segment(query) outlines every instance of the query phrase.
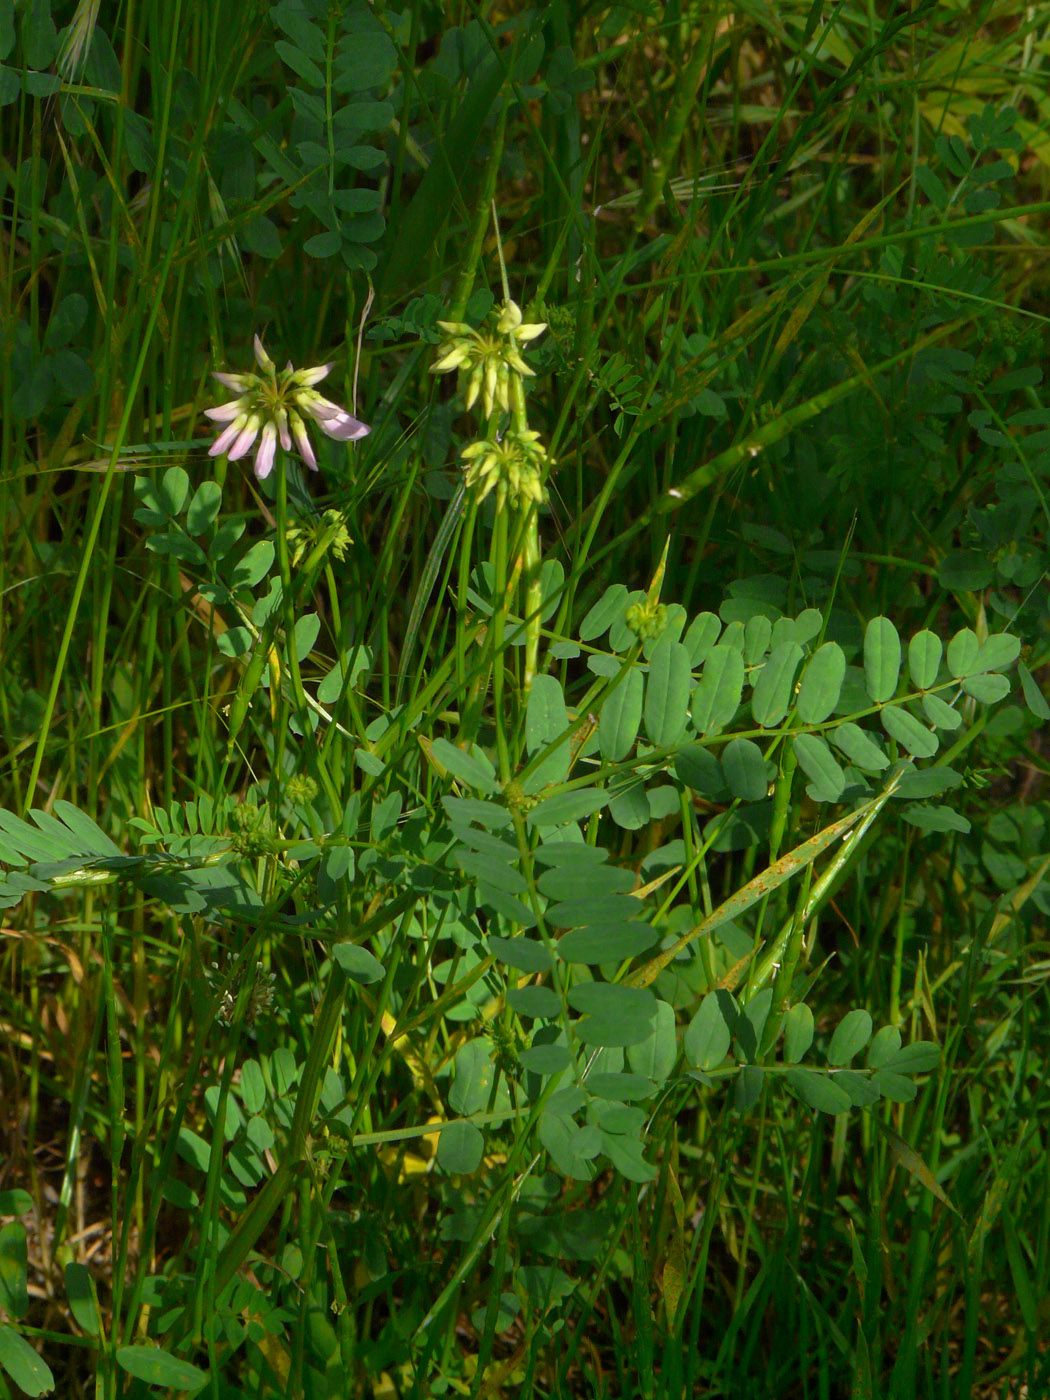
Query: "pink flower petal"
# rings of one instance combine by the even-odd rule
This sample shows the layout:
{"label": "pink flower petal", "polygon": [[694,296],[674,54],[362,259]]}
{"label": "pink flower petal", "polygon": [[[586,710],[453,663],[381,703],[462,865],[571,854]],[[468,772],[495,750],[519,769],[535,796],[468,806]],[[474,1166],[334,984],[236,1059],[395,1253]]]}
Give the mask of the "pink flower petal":
{"label": "pink flower petal", "polygon": [[358,420],[348,413],[341,411],[335,416],[322,420],[318,420],[318,427],[328,436],[334,439],[344,441],[355,441],[369,434],[371,430],[370,426]]}
{"label": "pink flower petal", "polygon": [[330,372],[333,367],[334,361],[321,365],[297,371],[293,376],[296,383],[305,388],[309,388],[323,380]]}
{"label": "pink flower petal", "polygon": [[254,376],[250,375],[213,372],[212,377],[228,388],[238,393],[244,393],[250,388],[253,382],[257,382]]}
{"label": "pink flower petal", "polygon": [[216,422],[230,422],[243,413],[247,405],[246,400],[242,398],[205,410],[205,416]]}
{"label": "pink flower petal", "polygon": [[260,337],[256,334],[253,341],[254,351],[257,363],[264,373],[269,374],[275,370],[274,364],[267,354],[262,344]]}
{"label": "pink flower petal", "polygon": [[215,441],[209,450],[209,455],[214,457],[227,451],[234,442],[248,421],[247,415],[239,415],[233,422],[228,425]]}
{"label": "pink flower petal", "polygon": [[232,461],[237,460],[247,454],[258,435],[261,424],[258,415],[252,415],[227,452],[228,459]]}
{"label": "pink flower petal", "polygon": [[315,471],[319,470],[315,454],[304,424],[298,414],[292,413],[290,417],[291,430],[295,440],[299,453],[308,467]]}
{"label": "pink flower petal", "polygon": [[274,464],[277,433],[276,425],[271,420],[263,427],[254,461],[254,472],[257,478],[261,480],[266,478],[272,470]]}

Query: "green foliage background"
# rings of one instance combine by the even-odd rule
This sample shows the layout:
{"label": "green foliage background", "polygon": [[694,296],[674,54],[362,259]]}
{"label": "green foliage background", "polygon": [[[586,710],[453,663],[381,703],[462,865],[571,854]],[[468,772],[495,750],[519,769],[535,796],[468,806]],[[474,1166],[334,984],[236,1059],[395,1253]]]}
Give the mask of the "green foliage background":
{"label": "green foliage background", "polygon": [[[974,5],[458,5],[298,1],[143,6],[0,0],[0,532],[0,1025],[0,1395],[433,1396],[1039,1395],[1048,1387],[1044,1332],[1050,1276],[1046,1109],[1046,689],[1050,412],[1043,383],[1050,111],[1042,14],[1006,0]],[[373,427],[354,448],[324,439],[317,478],[289,458],[265,483],[208,449],[212,370],[246,370],[256,332],[279,363],[335,365],[326,387]],[[508,429],[498,410],[473,422],[460,384],[430,372],[455,321],[490,335],[506,298],[548,331],[527,346],[522,412],[552,461],[541,510],[463,492],[463,448]]]}

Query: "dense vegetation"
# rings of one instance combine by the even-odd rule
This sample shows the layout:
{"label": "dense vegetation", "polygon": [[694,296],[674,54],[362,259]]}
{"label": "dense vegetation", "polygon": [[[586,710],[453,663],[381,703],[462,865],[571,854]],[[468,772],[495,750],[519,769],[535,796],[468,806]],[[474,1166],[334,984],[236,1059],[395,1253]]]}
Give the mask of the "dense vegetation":
{"label": "dense vegetation", "polygon": [[1050,168],[1050,44],[1040,7],[988,3],[708,5],[555,1],[537,6],[293,0],[117,6],[106,0],[0,0],[0,296],[6,352],[0,362],[0,1395],[282,1397],[1036,1396],[1050,1390],[1050,1153],[1047,1149],[1047,590],[1050,409],[1042,379]]}

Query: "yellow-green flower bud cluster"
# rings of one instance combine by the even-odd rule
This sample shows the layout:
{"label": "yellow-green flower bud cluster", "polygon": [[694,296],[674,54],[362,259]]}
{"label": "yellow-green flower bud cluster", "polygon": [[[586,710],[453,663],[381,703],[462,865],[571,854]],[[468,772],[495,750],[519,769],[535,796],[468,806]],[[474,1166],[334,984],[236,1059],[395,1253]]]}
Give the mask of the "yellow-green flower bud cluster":
{"label": "yellow-green flower bud cluster", "polygon": [[480,399],[487,418],[497,405],[505,412],[510,412],[513,400],[511,385],[514,376],[521,380],[534,374],[521,355],[520,347],[542,334],[546,328],[545,323],[525,324],[519,307],[512,301],[506,301],[498,313],[494,329],[476,329],[465,323],[438,321],[446,336],[438,358],[431,368],[433,373],[460,371],[465,382],[465,403],[468,410]]}
{"label": "yellow-green flower bud cluster", "polygon": [[626,625],[642,642],[659,636],[666,624],[667,606],[649,599],[629,606],[625,614]]}
{"label": "yellow-green flower bud cluster", "polygon": [[501,438],[489,438],[478,440],[464,449],[462,456],[467,465],[466,478],[468,488],[475,490],[481,501],[495,489],[497,510],[502,510],[507,503],[518,509],[544,501],[543,473],[547,460],[546,450],[540,445],[539,434],[533,431],[509,429]]}

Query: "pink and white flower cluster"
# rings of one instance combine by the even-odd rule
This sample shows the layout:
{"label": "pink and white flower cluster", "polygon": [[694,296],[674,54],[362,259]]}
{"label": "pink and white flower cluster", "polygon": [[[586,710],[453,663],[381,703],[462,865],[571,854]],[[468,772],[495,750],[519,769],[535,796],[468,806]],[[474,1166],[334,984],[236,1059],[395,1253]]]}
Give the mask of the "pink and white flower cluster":
{"label": "pink and white flower cluster", "polygon": [[294,445],[310,470],[319,469],[303,417],[309,418],[331,439],[353,442],[367,435],[372,429],[341,407],[316,392],[313,386],[323,380],[334,366],[330,363],[295,371],[290,361],[279,373],[257,334],[254,338],[255,359],[262,373],[234,374],[214,373],[215,378],[239,397],[204,412],[212,421],[226,425],[210,448],[209,456],[225,453],[230,460],[242,459],[255,444],[254,473],[260,480],[272,473],[278,440],[286,452]]}

